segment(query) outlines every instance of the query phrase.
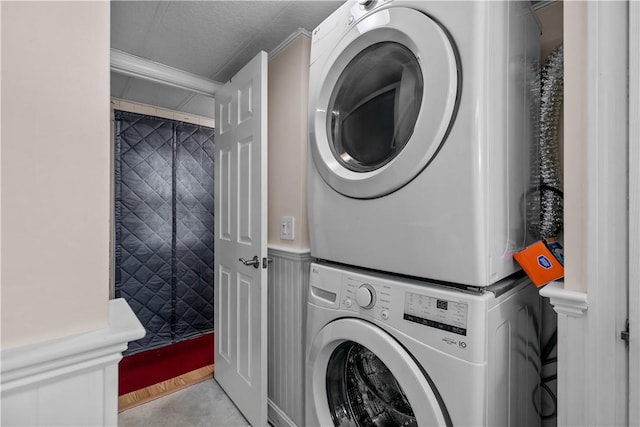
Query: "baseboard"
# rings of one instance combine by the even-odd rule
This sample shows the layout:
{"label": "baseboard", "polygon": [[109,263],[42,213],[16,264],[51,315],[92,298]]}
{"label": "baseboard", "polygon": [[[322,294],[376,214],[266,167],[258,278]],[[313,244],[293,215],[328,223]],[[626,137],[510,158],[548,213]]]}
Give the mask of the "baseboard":
{"label": "baseboard", "polygon": [[200,336],[184,340],[173,344],[127,356],[119,363],[119,395],[124,395],[180,376],[210,365],[214,364],[214,337],[212,332]]}
{"label": "baseboard", "polygon": [[211,378],[213,378],[214,368],[213,364],[187,373],[135,391],[119,396],[118,401],[118,412],[124,411],[156,399],[170,394]]}
{"label": "baseboard", "polygon": [[270,424],[276,427],[297,427],[295,423],[273,402],[269,398],[268,403],[268,420]]}

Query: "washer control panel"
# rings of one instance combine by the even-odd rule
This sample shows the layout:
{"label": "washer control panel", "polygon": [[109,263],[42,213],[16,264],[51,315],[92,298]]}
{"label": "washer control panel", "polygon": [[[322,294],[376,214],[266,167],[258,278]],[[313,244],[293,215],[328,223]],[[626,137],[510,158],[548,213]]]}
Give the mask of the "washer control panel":
{"label": "washer control panel", "polygon": [[468,304],[463,302],[458,302],[406,291],[403,318],[406,320],[450,332],[463,336],[467,336],[467,320]]}
{"label": "washer control panel", "polygon": [[341,302],[341,307],[353,311],[357,311],[374,317],[383,320],[388,320],[391,307],[391,286],[389,285],[362,281],[352,277],[347,276],[344,281]]}
{"label": "washer control panel", "polygon": [[511,279],[514,289],[497,297],[491,292],[476,294],[408,278],[404,278],[353,268],[328,264],[311,263],[309,290],[309,319],[324,322],[328,319],[351,318],[370,322],[394,337],[407,336],[421,344],[474,363],[486,363],[488,338],[493,334],[502,334],[497,338],[510,340],[514,337],[512,327],[524,328],[525,324],[520,325],[520,313],[524,299],[516,301],[514,294],[537,302],[537,290],[520,279]]}

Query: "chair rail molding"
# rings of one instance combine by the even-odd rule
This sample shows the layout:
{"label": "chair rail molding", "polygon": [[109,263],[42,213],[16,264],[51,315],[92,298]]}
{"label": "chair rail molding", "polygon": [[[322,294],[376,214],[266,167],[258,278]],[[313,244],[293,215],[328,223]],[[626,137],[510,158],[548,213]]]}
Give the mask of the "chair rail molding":
{"label": "chair rail molding", "polygon": [[580,292],[569,290],[565,290],[562,282],[551,282],[540,290],[540,295],[544,297],[548,297],[556,313],[573,317],[582,317],[586,312],[588,307],[587,294]]}
{"label": "chair rail molding", "polygon": [[[146,334],[144,329],[124,299],[109,300],[109,322],[107,328],[49,341],[1,350],[2,363],[0,383],[2,410],[0,424],[21,426],[78,425],[117,425],[118,373],[117,365],[129,341],[141,338]],[[68,410],[71,403],[74,410]]]}

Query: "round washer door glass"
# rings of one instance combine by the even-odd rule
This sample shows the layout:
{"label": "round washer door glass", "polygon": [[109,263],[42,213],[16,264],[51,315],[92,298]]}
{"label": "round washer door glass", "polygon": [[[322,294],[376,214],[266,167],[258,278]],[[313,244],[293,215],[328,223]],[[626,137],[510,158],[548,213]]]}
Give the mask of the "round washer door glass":
{"label": "round washer door glass", "polygon": [[335,426],[417,426],[416,418],[407,398],[399,383],[388,368],[375,354],[365,347],[352,341],[348,341],[338,346],[331,355],[327,369],[326,389],[330,412]]}
{"label": "round washer door glass", "polygon": [[394,42],[380,42],[368,47],[358,54],[346,67],[338,79],[329,103],[330,113],[327,117],[327,131],[334,156],[345,167],[354,171],[371,171],[383,166],[395,157],[403,148],[411,136],[420,110],[423,90],[423,81],[420,66],[414,54],[402,44]]}
{"label": "round washer door glass", "polygon": [[341,318],[328,323],[316,334],[308,351],[307,366],[307,407],[306,420],[309,425],[367,426],[427,425],[448,427],[452,425],[447,409],[435,385],[426,372],[398,341],[381,328],[361,319]]}

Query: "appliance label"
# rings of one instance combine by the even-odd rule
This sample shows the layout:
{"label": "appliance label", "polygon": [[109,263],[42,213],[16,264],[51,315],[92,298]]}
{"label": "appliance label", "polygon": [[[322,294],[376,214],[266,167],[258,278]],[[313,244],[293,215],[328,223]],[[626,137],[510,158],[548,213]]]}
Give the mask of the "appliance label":
{"label": "appliance label", "polygon": [[413,322],[461,335],[466,336],[467,332],[467,319],[468,303],[463,303],[440,299],[415,293],[407,292],[405,296],[404,319]]}

